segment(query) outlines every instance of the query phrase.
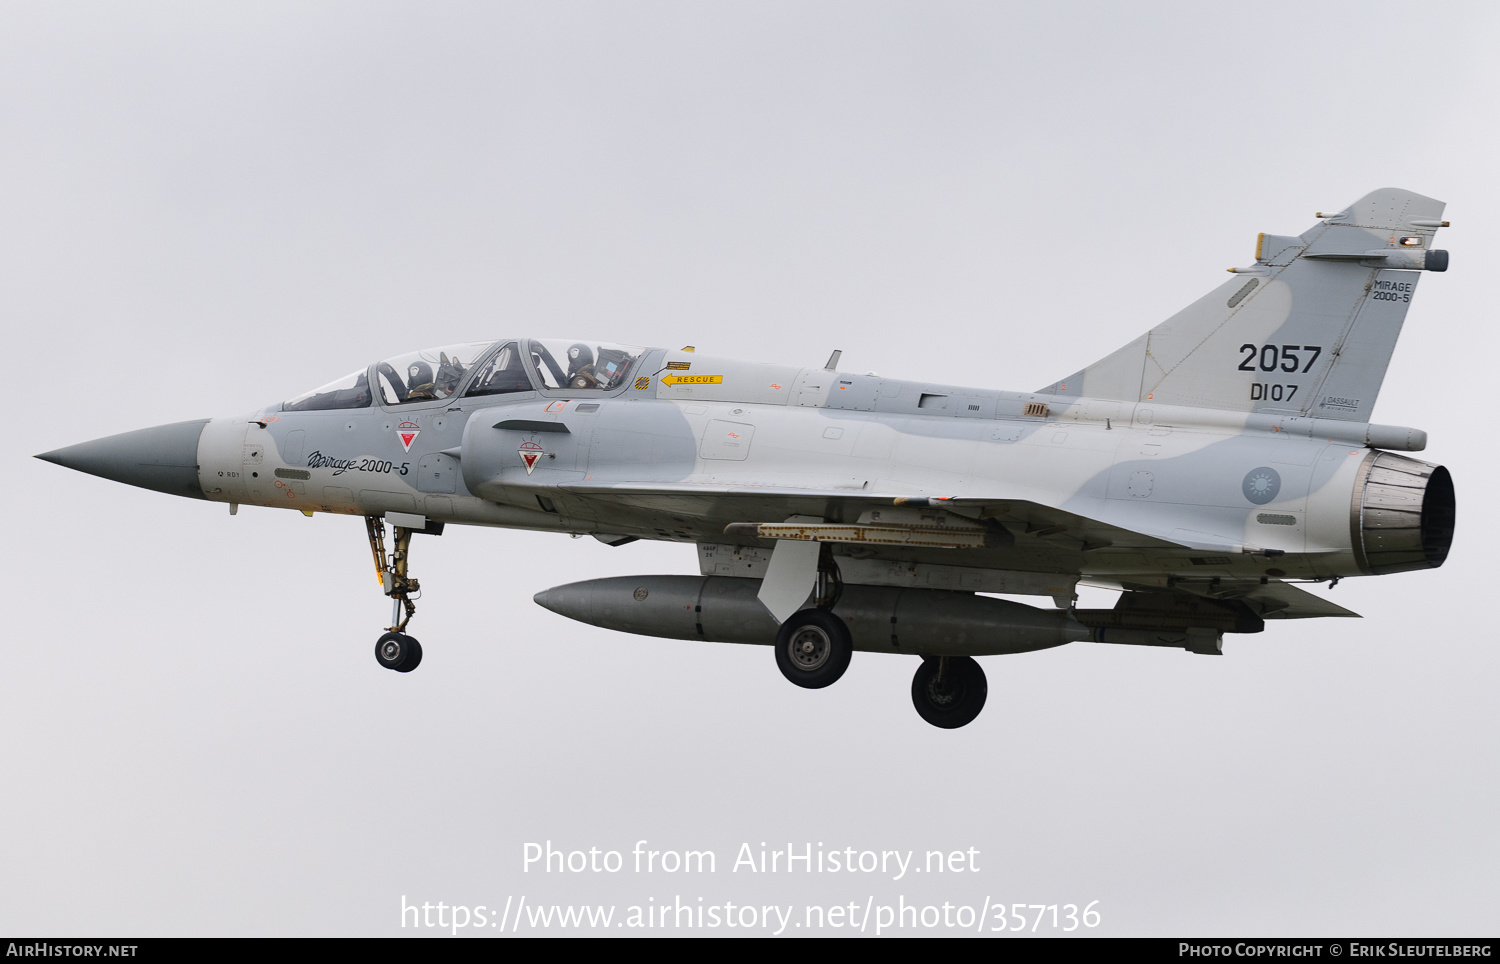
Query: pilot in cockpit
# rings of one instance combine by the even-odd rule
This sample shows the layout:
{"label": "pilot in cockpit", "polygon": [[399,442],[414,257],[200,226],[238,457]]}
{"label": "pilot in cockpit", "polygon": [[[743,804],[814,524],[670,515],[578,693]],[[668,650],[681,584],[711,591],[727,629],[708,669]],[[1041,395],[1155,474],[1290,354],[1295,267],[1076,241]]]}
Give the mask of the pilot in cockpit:
{"label": "pilot in cockpit", "polygon": [[407,390],[404,401],[432,400],[436,398],[433,371],[430,365],[422,361],[415,361],[407,368]]}
{"label": "pilot in cockpit", "polygon": [[450,357],[446,352],[439,352],[439,366],[435,375],[431,364],[419,360],[412,362],[407,368],[407,392],[403,401],[408,402],[446,398],[456,389],[466,370],[457,356]]}
{"label": "pilot in cockpit", "polygon": [[576,389],[586,389],[598,387],[594,371],[594,357],[590,348],[584,343],[576,343],[567,350],[568,370],[567,386]]}

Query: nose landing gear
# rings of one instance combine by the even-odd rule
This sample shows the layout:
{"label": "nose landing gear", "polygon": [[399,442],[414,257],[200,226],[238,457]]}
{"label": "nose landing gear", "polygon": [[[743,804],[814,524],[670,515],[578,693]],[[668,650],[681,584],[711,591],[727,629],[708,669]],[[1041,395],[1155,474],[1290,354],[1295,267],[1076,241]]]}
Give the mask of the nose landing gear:
{"label": "nose landing gear", "polygon": [[377,572],[384,593],[393,599],[392,624],[376,643],[375,654],[378,663],[385,668],[404,673],[413,671],[420,663],[423,655],[420,643],[403,632],[416,611],[412,595],[420,593],[419,581],[408,576],[408,558],[411,537],[416,530],[397,525],[393,526],[394,550],[388,557],[385,549],[384,520],[376,516],[365,516],[367,533]]}

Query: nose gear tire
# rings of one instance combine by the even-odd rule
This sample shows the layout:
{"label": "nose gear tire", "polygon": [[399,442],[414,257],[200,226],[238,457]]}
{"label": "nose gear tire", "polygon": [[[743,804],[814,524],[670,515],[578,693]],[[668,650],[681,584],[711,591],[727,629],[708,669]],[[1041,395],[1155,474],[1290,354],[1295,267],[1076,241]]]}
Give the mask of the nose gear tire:
{"label": "nose gear tire", "polygon": [[959,728],[973,721],[983,709],[987,696],[987,681],[981,666],[970,657],[947,657],[945,667],[941,658],[925,658],[915,673],[912,684],[912,699],[918,714],[931,725],[947,729]]}
{"label": "nose gear tire", "polygon": [[777,665],[787,679],[804,688],[815,689],[825,687],[837,681],[848,667],[852,654],[852,639],[846,624],[839,617],[828,611],[820,609],[805,609],[796,613],[782,624],[777,636],[775,647]]}
{"label": "nose gear tire", "polygon": [[389,632],[380,637],[375,646],[375,655],[378,663],[385,668],[404,673],[410,672],[418,667],[423,655],[420,643],[414,638],[401,633]]}

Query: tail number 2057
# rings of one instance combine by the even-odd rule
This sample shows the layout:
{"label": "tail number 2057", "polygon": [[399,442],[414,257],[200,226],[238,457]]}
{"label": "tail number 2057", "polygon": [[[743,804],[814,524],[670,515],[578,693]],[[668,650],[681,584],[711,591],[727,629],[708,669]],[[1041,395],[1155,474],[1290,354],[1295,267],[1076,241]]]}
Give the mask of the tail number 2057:
{"label": "tail number 2057", "polygon": [[1239,350],[1244,356],[1237,368],[1242,371],[1276,371],[1291,373],[1307,373],[1323,351],[1321,346],[1276,345],[1272,344],[1258,345],[1246,343],[1240,346]]}

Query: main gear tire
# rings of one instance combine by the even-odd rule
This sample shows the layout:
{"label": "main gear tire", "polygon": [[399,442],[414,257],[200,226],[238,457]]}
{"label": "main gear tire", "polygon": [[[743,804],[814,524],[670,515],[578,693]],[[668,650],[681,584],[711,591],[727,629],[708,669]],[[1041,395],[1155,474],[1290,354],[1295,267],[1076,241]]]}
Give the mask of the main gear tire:
{"label": "main gear tire", "polygon": [[408,673],[420,666],[423,654],[421,644],[414,638],[398,632],[388,632],[380,637],[375,646],[376,661],[383,667],[397,672]]}
{"label": "main gear tire", "polygon": [[852,638],[847,626],[842,619],[827,610],[805,609],[796,613],[783,623],[777,635],[775,646],[777,666],[787,679],[799,686],[811,689],[823,688],[835,682],[845,673],[852,656]]}
{"label": "main gear tire", "polygon": [[925,658],[917,669],[912,682],[912,699],[918,714],[931,725],[947,729],[959,728],[973,721],[983,709],[987,696],[987,681],[981,666],[971,657],[946,657],[946,668],[941,658]]}

